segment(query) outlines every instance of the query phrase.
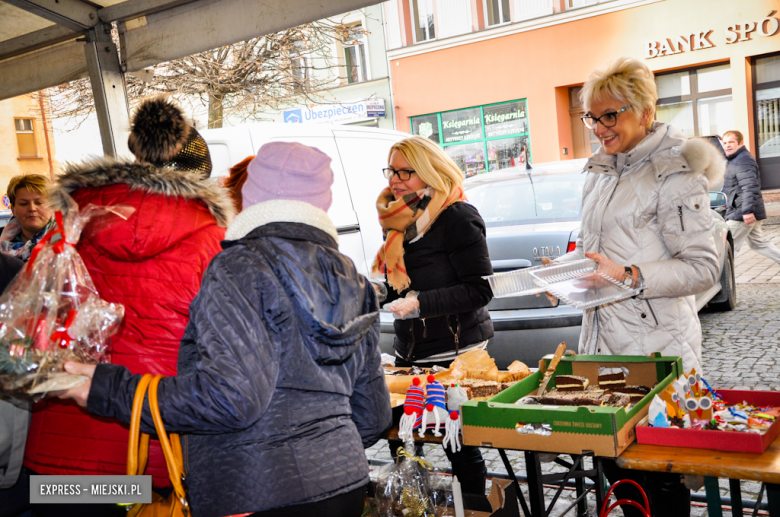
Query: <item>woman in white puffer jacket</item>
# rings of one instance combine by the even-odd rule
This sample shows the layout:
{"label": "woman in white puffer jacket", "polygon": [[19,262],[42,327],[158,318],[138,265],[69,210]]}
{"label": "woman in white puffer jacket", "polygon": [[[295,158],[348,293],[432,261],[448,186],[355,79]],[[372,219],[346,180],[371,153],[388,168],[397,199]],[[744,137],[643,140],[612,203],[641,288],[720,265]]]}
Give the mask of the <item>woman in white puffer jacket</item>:
{"label": "woman in white puffer jacket", "polygon": [[644,285],[643,291],[635,298],[586,310],[583,319],[579,350],[580,354],[643,355],[659,352],[664,356],[682,356],[684,369],[702,371],[701,350],[701,329],[693,296],[711,288],[720,277],[719,259],[712,231],[714,223],[709,206],[708,188],[722,181],[725,168],[724,160],[710,143],[702,139],[688,139],[671,125],[653,121],[657,95],[653,75],[642,62],[623,57],[606,70],[594,72],[582,89],[582,101],[586,111],[583,121],[594,131],[603,146],[587,162],[585,169],[588,174],[583,191],[583,217],[576,250],[558,259],[557,263],[589,257],[598,261],[602,270],[614,278]]}
{"label": "woman in white puffer jacket", "polygon": [[[621,58],[606,69],[594,72],[582,88],[581,99],[586,112],[583,121],[595,134],[603,146],[584,166],[588,174],[583,191],[583,217],[576,250],[556,260],[560,263],[589,257],[599,262],[599,269],[614,279],[644,288],[638,297],[589,309],[584,312],[579,348],[580,354],[643,355],[659,352],[666,356],[681,356],[685,372],[693,368],[701,372],[701,328],[693,296],[711,288],[720,279],[719,262],[712,229],[714,223],[709,206],[708,187],[721,182],[724,172],[724,161],[712,144],[701,139],[688,139],[672,126],[653,121],[657,96],[653,74],[642,62],[629,58]],[[690,494],[676,474],[638,472],[619,469],[613,461],[604,460],[605,473],[612,480],[631,478],[640,483],[648,494],[653,515],[686,516],[690,514]],[[639,500],[632,487],[618,491],[620,496]],[[625,516],[639,515],[634,509],[625,508]]]}

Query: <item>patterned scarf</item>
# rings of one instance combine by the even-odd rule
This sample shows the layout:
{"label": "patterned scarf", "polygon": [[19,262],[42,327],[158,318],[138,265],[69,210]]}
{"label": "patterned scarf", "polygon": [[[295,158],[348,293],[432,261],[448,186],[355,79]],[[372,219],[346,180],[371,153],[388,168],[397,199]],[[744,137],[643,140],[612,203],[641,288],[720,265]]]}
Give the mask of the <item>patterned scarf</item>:
{"label": "patterned scarf", "polygon": [[28,262],[32,250],[40,240],[55,224],[54,218],[50,219],[46,226],[31,239],[27,242],[14,242],[14,239],[21,234],[21,228],[20,224],[16,218],[12,218],[5,227],[0,238],[0,252],[19,258],[24,262]]}
{"label": "patterned scarf", "polygon": [[440,215],[442,211],[454,203],[467,200],[462,186],[454,186],[449,193],[440,192],[429,187],[395,200],[390,187],[383,189],[377,201],[379,220],[384,232],[385,242],[378,252],[372,266],[372,276],[386,274],[389,284],[399,293],[408,288],[411,282],[405,268],[403,243],[420,239]]}

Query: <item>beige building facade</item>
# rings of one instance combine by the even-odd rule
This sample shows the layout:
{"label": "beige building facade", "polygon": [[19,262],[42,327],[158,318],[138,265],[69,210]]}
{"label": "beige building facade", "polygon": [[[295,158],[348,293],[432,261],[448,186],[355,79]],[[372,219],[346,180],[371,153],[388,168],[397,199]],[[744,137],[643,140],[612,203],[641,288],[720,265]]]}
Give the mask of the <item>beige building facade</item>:
{"label": "beige building facade", "polygon": [[56,153],[50,116],[45,104],[38,96],[26,95],[0,101],[0,211],[9,208],[6,190],[9,181],[13,176],[21,174],[40,174],[52,178],[58,169],[55,159]]}

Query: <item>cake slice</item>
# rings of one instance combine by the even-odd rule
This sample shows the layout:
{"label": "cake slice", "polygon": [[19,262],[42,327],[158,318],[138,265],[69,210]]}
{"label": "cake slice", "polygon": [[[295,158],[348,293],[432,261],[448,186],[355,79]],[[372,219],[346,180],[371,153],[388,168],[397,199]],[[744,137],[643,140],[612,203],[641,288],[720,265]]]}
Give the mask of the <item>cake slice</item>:
{"label": "cake slice", "polygon": [[589,381],[586,377],[570,375],[558,375],[555,377],[556,389],[559,391],[583,391],[589,386]]}
{"label": "cake slice", "polygon": [[630,397],[631,403],[636,403],[642,400],[646,395],[650,393],[650,388],[644,386],[638,385],[633,386],[628,386],[618,387],[612,388],[607,390],[606,393],[619,393],[628,395]]}
{"label": "cake slice", "polygon": [[622,372],[607,374],[599,375],[598,380],[599,387],[606,389],[617,387],[622,387],[626,385],[625,374],[621,371]]}
{"label": "cake slice", "polygon": [[501,387],[499,382],[480,379],[462,379],[456,382],[466,390],[470,400],[478,398],[491,397],[501,391]]}

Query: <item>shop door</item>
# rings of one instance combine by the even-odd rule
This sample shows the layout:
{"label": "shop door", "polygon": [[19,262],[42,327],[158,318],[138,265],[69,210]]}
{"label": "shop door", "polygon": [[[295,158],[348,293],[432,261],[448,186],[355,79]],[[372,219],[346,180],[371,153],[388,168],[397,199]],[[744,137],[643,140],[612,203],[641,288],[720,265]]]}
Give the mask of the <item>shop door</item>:
{"label": "shop door", "polygon": [[572,109],[570,113],[572,135],[575,159],[584,158],[588,158],[599,150],[600,144],[593,131],[587,128],[580,118],[584,115],[583,109]]}
{"label": "shop door", "polygon": [[755,116],[757,144],[754,154],[758,162],[760,171],[762,189],[773,189],[780,188],[780,55],[756,59],[754,70]]}

